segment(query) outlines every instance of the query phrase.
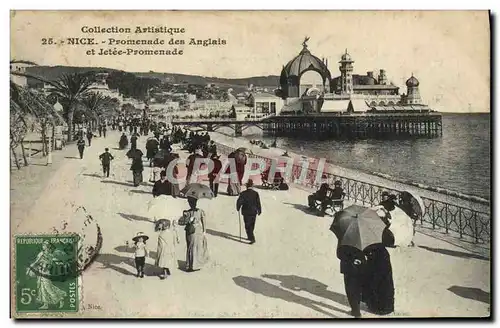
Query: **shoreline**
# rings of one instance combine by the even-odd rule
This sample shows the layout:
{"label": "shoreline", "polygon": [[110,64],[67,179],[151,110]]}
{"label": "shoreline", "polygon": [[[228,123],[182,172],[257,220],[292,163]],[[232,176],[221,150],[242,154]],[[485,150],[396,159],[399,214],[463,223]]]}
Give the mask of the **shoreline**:
{"label": "shoreline", "polygon": [[[380,186],[390,189],[401,190],[408,190],[416,193],[423,197],[437,200],[459,206],[465,207],[490,214],[490,201],[477,196],[461,194],[461,193],[443,188],[434,187],[425,185],[425,184],[390,176],[385,174],[374,172],[364,172],[360,170],[342,167],[326,160],[324,172],[330,174]],[[251,150],[254,155],[270,158],[278,158],[286,151],[290,157],[296,161],[300,161],[307,158],[310,163],[317,163],[318,159],[292,152],[282,148],[274,148],[264,149],[250,143],[248,139],[241,137],[235,137],[219,132],[209,132],[212,140],[221,144],[234,148],[245,147]]]}

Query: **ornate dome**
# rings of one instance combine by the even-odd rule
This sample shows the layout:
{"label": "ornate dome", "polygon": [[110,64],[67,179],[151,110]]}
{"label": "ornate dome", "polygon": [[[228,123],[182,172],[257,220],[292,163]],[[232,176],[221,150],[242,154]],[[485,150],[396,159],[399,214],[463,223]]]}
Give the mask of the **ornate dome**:
{"label": "ornate dome", "polygon": [[418,79],[416,79],[413,75],[412,73],[412,75],[406,82],[406,86],[409,87],[417,87],[419,86],[419,82]]}
{"label": "ornate dome", "polygon": [[346,53],[341,56],[341,61],[352,61],[352,60],[351,56],[347,53],[347,50]]}
{"label": "ornate dome", "polygon": [[57,100],[56,102],[53,106],[55,110],[56,111],[58,112],[63,111],[63,107]]}
{"label": "ornate dome", "polygon": [[285,66],[282,71],[281,77],[288,76],[286,77],[294,76],[299,77],[305,72],[309,70],[313,70],[321,74],[324,79],[328,78],[329,79],[331,75],[327,67],[323,61],[317,57],[311,54],[306,45],[304,47],[298,56],[297,56],[289,62]]}

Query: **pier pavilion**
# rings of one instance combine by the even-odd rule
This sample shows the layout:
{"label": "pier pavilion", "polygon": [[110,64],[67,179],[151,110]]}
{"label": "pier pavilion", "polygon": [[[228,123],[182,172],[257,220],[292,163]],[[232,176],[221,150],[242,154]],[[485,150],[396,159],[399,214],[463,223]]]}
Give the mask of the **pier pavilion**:
{"label": "pier pavilion", "polygon": [[[389,81],[385,70],[381,70],[376,79],[371,71],[364,75],[353,74],[354,61],[346,49],[339,62],[340,76],[333,78],[328,68],[328,61],[315,56],[309,51],[306,38],[302,44],[303,47],[299,54],[283,66],[280,77],[280,86],[274,93],[284,101],[280,109],[268,110],[265,117],[244,118],[250,115],[241,115],[234,119],[218,120],[173,120],[172,125],[199,126],[211,132],[223,126],[229,127],[234,130],[236,136],[240,136],[247,127],[254,126],[261,128],[265,134],[277,136],[295,136],[303,138],[364,139],[434,138],[442,136],[442,115],[434,111],[422,102],[419,91],[420,81],[413,75],[406,81],[407,93],[400,95],[399,88]],[[303,83],[302,78],[311,71],[319,77],[314,83]]]}

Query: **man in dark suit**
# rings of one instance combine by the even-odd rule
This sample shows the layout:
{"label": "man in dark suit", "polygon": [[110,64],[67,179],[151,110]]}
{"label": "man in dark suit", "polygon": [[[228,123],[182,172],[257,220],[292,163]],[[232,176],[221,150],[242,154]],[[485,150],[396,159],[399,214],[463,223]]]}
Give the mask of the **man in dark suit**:
{"label": "man in dark suit", "polygon": [[80,136],[77,142],[77,147],[79,152],[80,158],[81,159],[83,159],[84,152],[85,146],[85,142],[83,138],[83,136]]}
{"label": "man in dark suit", "polygon": [[109,152],[109,148],[105,148],[105,152],[100,155],[99,157],[101,161],[103,169],[103,174],[107,177],[109,177],[110,170],[110,166],[111,160],[115,159],[114,158]]}
{"label": "man in dark suit", "polygon": [[236,205],[238,213],[241,209],[245,225],[245,229],[247,234],[247,238],[250,242],[251,245],[255,243],[254,229],[257,215],[261,215],[262,212],[259,194],[253,189],[253,182],[250,178],[246,185],[247,189],[241,193],[237,201]]}
{"label": "man in dark suit", "polygon": [[171,193],[171,187],[169,181],[167,181],[166,175],[166,171],[161,171],[160,174],[160,180],[156,181],[154,184],[152,192],[153,193],[153,197],[156,197],[162,195],[170,195]]}
{"label": "man in dark suit", "polygon": [[340,270],[344,277],[344,283],[346,294],[351,310],[350,314],[356,318],[361,318],[360,304],[363,298],[363,290],[364,276],[366,264],[366,258],[363,252],[349,246],[337,247],[337,256],[340,260]]}

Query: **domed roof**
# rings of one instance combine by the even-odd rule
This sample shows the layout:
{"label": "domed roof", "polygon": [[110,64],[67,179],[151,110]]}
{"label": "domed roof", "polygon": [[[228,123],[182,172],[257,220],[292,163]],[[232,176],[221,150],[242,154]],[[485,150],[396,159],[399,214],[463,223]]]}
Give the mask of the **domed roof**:
{"label": "domed roof", "polygon": [[347,51],[347,49],[346,49],[344,54],[341,57],[341,62],[344,61],[352,62],[353,61],[351,56],[350,55]]}
{"label": "domed roof", "polygon": [[285,65],[282,72],[282,78],[284,74],[288,77],[293,76],[299,76],[306,71],[310,70],[314,70],[319,72],[324,78],[330,78],[331,75],[327,67],[323,61],[317,57],[311,54],[306,45],[304,47],[298,56],[297,56]]}
{"label": "domed roof", "polygon": [[58,112],[63,111],[63,107],[57,100],[56,102],[53,106],[55,110],[56,111]]}
{"label": "domed roof", "polygon": [[406,82],[406,86],[409,87],[417,87],[419,86],[419,82],[418,79],[413,76],[413,73],[412,75]]}

